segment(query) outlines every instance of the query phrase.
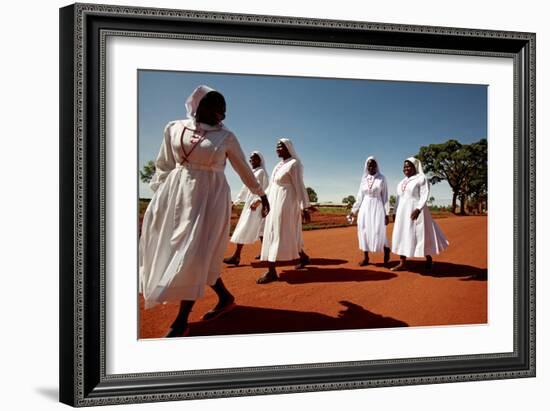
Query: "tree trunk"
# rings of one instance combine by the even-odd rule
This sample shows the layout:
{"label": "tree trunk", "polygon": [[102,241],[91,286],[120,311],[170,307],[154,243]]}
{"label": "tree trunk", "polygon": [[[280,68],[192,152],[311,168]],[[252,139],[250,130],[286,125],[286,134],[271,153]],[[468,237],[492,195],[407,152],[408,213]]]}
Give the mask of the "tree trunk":
{"label": "tree trunk", "polygon": [[461,204],[460,209],[460,215],[465,215],[465,196],[461,196],[460,199]]}
{"label": "tree trunk", "polygon": [[456,204],[458,193],[455,191],[453,191],[452,206],[452,213],[455,214],[456,212]]}

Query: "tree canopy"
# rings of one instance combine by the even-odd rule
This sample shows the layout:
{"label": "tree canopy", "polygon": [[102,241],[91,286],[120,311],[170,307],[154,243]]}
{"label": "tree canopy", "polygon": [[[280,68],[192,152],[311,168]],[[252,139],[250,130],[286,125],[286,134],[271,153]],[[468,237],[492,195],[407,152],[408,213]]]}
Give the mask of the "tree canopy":
{"label": "tree canopy", "polygon": [[348,207],[352,207],[353,205],[356,201],[355,197],[352,195],[346,196],[348,197],[343,198],[342,202],[348,206]]}
{"label": "tree canopy", "polygon": [[151,180],[156,170],[154,161],[151,160],[144,164],[143,168],[139,172],[141,181],[145,183],[149,183]]}

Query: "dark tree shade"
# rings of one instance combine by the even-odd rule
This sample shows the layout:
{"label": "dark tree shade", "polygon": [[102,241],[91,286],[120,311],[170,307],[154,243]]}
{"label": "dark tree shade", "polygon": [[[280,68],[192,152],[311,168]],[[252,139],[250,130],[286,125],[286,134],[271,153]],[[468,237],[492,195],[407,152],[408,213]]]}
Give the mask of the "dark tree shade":
{"label": "dark tree shade", "polygon": [[317,194],[313,188],[309,187],[306,188],[309,200],[311,203],[315,203],[318,201],[318,197]]}

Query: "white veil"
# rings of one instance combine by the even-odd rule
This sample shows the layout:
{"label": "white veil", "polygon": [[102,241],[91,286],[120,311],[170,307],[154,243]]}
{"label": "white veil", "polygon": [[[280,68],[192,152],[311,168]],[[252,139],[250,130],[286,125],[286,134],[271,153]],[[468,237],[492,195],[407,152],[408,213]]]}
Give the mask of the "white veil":
{"label": "white veil", "polygon": [[377,168],[376,172],[374,176],[375,177],[380,176],[381,174],[379,164],[375,157],[373,156],[369,156],[366,160],[364,164],[364,170],[361,181],[361,186],[363,187],[367,185],[367,179],[370,174],[369,175],[368,168],[368,162],[372,160],[376,161]]}
{"label": "white veil", "polygon": [[418,174],[424,174],[421,161],[417,159],[414,157],[410,157],[405,160],[411,162],[414,166]]}
{"label": "white veil", "polygon": [[301,160],[297,154],[297,153],[291,140],[287,138],[282,138],[278,141],[283,143],[287,149],[291,157],[295,159],[299,164],[303,172],[303,165]]}
{"label": "white veil", "polygon": [[186,100],[185,105],[187,113],[187,117],[194,120],[196,116],[196,112],[200,102],[205,95],[210,92],[215,90],[208,86],[204,85],[199,85],[191,94]]}
{"label": "white veil", "polygon": [[261,152],[257,151],[254,151],[250,154],[254,154],[257,155],[260,159],[260,167],[265,171],[266,175],[268,175],[267,171],[264,157]]}

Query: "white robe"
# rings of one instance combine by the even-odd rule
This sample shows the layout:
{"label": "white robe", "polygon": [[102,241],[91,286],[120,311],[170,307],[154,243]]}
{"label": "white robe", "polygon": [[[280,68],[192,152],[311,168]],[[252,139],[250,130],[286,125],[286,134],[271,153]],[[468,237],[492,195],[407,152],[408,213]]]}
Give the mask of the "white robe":
{"label": "white robe", "polygon": [[193,132],[188,129],[183,134],[184,126],[195,129],[195,120],[179,120],[169,123],[165,128],[164,137],[156,163],[156,172],[150,184],[155,192],[144,216],[139,247],[139,257],[140,291],[144,294],[146,308],[162,302],[186,300],[195,300],[203,295],[206,285],[213,285],[220,276],[224,252],[228,244],[231,209],[230,190],[224,172],[227,158],[245,184],[257,195],[264,195],[263,190],[253,174],[235,135],[225,127],[216,127],[200,124],[201,128],[208,131],[203,140],[199,142],[189,156],[188,161],[184,161],[183,149],[189,154],[193,146],[191,140]]}
{"label": "white robe", "polygon": [[357,216],[357,228],[359,247],[363,252],[379,252],[383,251],[384,247],[388,247],[388,241],[386,235],[385,217],[389,211],[387,183],[383,175],[378,173],[374,176],[368,176],[366,181],[361,184],[357,195],[357,199],[352,208],[351,212]]}
{"label": "white robe", "polygon": [[[392,240],[392,252],[401,256],[410,257],[424,257],[428,255],[435,255],[440,253],[448,247],[449,243],[442,231],[432,218],[429,210],[426,204],[429,197],[430,190],[429,183],[424,174],[417,174],[409,178],[405,178],[397,185],[397,199],[395,219]],[[411,213],[416,209],[422,210],[416,220],[411,220]]]}
{"label": "white robe", "polygon": [[271,209],[265,220],[261,253],[261,260],[273,262],[291,260],[299,258],[299,252],[303,247],[301,209],[310,207],[309,198],[304,183],[301,165],[293,158],[289,158],[276,166],[272,174],[268,193],[268,197]]}
{"label": "white robe", "polygon": [[[253,210],[249,206],[261,198],[251,192],[245,184],[235,199],[235,202],[245,202],[239,219],[231,238],[231,242],[237,244],[252,244],[258,240],[262,232],[264,219],[261,214],[262,207],[260,206]],[[259,167],[254,170],[254,175],[264,190],[268,188],[269,180],[266,172],[263,168]]]}

